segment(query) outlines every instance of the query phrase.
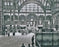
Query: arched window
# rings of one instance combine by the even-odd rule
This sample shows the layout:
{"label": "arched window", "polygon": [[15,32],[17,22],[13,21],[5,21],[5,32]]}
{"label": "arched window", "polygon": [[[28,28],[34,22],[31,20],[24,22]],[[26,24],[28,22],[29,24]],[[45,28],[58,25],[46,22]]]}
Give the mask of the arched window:
{"label": "arched window", "polygon": [[43,12],[43,9],[41,7],[34,3],[31,3],[26,5],[19,11],[22,12]]}

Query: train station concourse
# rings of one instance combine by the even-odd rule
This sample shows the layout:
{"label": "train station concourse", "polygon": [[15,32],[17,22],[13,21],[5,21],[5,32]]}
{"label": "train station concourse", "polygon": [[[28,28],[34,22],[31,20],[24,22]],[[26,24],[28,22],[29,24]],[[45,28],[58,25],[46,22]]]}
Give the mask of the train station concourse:
{"label": "train station concourse", "polygon": [[59,0],[0,0],[0,37],[1,35],[0,42],[0,46],[3,47],[59,47]]}

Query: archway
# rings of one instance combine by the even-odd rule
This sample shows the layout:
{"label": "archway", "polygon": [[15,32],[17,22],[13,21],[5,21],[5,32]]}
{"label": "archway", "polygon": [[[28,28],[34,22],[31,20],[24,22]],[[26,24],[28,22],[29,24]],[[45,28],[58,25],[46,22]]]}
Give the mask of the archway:
{"label": "archway", "polygon": [[[45,16],[44,10],[41,7],[41,6],[34,3],[30,3],[25,5],[25,6],[23,6],[23,8],[20,10],[21,13],[28,13],[28,15],[26,16],[27,17],[27,20],[25,21],[30,22],[31,25],[32,23],[36,23],[34,24],[35,27],[35,24],[37,25],[39,20],[41,20],[42,21],[42,19],[39,19],[37,17],[41,15]],[[29,24],[29,23],[28,23]]]}
{"label": "archway", "polygon": [[58,29],[59,31],[59,15],[58,13],[56,17],[55,15],[55,23],[54,24],[56,25],[54,25],[57,31]]}

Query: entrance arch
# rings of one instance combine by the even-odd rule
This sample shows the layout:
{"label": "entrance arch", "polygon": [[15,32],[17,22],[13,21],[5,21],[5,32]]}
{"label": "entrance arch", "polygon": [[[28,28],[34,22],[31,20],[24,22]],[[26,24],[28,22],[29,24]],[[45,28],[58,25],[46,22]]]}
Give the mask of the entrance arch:
{"label": "entrance arch", "polygon": [[31,13],[27,16],[27,22],[29,23],[26,23],[31,25],[29,26],[36,26],[37,16],[35,14]]}

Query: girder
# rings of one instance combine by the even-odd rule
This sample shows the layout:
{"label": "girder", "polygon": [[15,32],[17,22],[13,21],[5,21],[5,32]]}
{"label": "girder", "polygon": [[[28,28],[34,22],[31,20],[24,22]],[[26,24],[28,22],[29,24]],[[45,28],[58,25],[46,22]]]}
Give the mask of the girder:
{"label": "girder", "polygon": [[[27,25],[27,22],[29,22],[29,25],[31,22],[35,22],[33,23],[34,26],[36,27],[34,24],[34,23],[38,25],[41,25],[40,22],[41,21],[41,23],[44,23],[42,24],[44,26],[43,28],[46,27],[48,28],[49,27],[50,28],[52,29],[52,28],[55,28],[55,25],[59,26],[59,0],[2,0],[2,18],[1,18],[1,16],[0,16],[0,19],[3,19],[2,23],[3,25],[1,25],[3,28],[2,28],[2,31],[5,31],[5,26],[8,25],[10,26],[10,25],[12,26],[14,25],[17,26],[17,25],[22,25],[22,21],[24,25]],[[55,47],[53,46],[54,45],[57,38],[55,39],[56,36],[58,36],[56,35],[56,36],[54,34],[55,34],[54,32],[43,32],[41,35],[39,35],[40,36],[40,38],[38,37],[37,38],[39,38],[38,40],[40,41],[43,40],[43,42],[42,43],[45,42],[45,43],[51,41],[51,43],[47,44],[50,45],[51,44],[52,45],[52,47]],[[32,10],[31,8],[33,8],[30,3],[36,4],[32,6],[35,6],[34,8],[36,7],[35,5],[37,5],[38,7],[40,6],[41,8],[42,9],[41,11],[36,11],[35,12],[34,11],[32,12],[31,10]],[[24,11],[25,9],[22,9],[24,6],[26,6],[25,8],[26,8],[26,10],[27,10],[27,8],[26,7],[27,7],[27,5],[31,7],[28,7],[28,8],[30,8],[30,9],[28,9],[28,10],[30,10],[30,11]],[[8,18],[6,18],[7,20],[4,19],[5,17],[4,16],[8,17]],[[49,41],[45,39],[48,39],[49,38]],[[3,3],[7,3],[7,5]],[[47,22],[45,23],[45,19]],[[54,43],[52,43],[54,39]],[[39,32],[37,35],[40,34]],[[16,16],[17,16],[17,19],[16,19]],[[47,26],[44,26],[44,25],[47,25]],[[21,10],[23,10],[22,12]],[[48,23],[49,25],[47,25]],[[54,34],[52,34],[52,33],[54,33]],[[46,36],[45,34],[47,34]],[[49,34],[50,36],[48,36]],[[47,36],[47,38],[45,38]],[[1,23],[1,20],[0,23]],[[51,33],[51,34],[48,33]],[[13,3],[11,4],[11,3]],[[6,10],[4,11],[4,10]],[[44,10],[42,11],[42,10]],[[14,19],[13,18],[14,17]],[[53,21],[53,20],[55,20]],[[41,36],[43,36],[41,37]],[[28,4],[29,4],[29,5]],[[37,9],[38,9],[38,8]],[[33,9],[34,10],[34,9]],[[39,10],[40,10],[40,9]],[[13,20],[12,20],[13,19]],[[9,20],[9,21],[8,20]],[[25,24],[24,24],[25,23]],[[47,26],[48,26],[48,27]],[[54,27],[53,27],[54,26]],[[8,27],[7,27],[8,28]],[[16,27],[17,28],[17,27]],[[52,27],[52,28],[51,27]],[[59,27],[58,27],[59,28]],[[18,30],[18,29],[17,29]],[[1,31],[1,30],[0,31]],[[10,31],[10,30],[9,30]],[[12,30],[13,31],[13,30]],[[44,33],[44,34],[43,33]],[[54,35],[54,36],[53,35]],[[51,36],[51,37],[50,36]],[[54,37],[55,36],[55,37]],[[50,37],[50,38],[49,37]],[[43,46],[44,46],[44,45]],[[58,46],[59,46],[59,45]]]}
{"label": "girder", "polygon": [[[32,13],[35,14],[37,16],[36,14],[42,14],[43,15],[44,14],[44,16],[47,16],[47,15],[51,16],[52,15],[53,17],[55,14],[59,13],[59,10],[56,10],[57,8],[56,7],[57,5],[56,4],[59,4],[59,1],[57,0],[56,2],[55,0],[7,0],[7,1],[3,0],[3,3],[4,3],[4,1],[7,2],[7,5],[4,4],[4,5],[2,5],[4,7],[2,9],[3,12],[1,13],[5,14],[8,13],[10,17],[11,13],[13,13],[13,15],[12,16],[15,15],[16,12],[18,17],[18,15],[20,16],[19,14],[24,13],[26,14],[26,13],[29,14]],[[24,12],[22,11],[20,12],[20,10],[22,10],[22,9],[26,5],[31,3],[37,4],[39,6],[43,9],[43,12],[40,12],[39,11],[37,12],[35,11],[35,12],[32,12],[30,11],[28,12],[28,11],[26,11]],[[10,12],[7,12],[3,10],[10,10]],[[9,5],[11,2],[13,5]],[[14,11],[12,12],[12,10]],[[15,10],[17,10],[17,12]],[[20,6],[19,3],[20,3]],[[51,15],[48,15],[51,14]],[[57,15],[55,16],[56,17]],[[56,3],[54,4],[54,3]],[[50,11],[48,12],[48,11]],[[9,3],[9,4],[8,3]],[[26,9],[27,9],[27,8]],[[56,10],[56,11],[55,10]],[[4,16],[4,15],[3,16]],[[39,16],[39,15],[38,15]],[[19,19],[18,20],[19,20]]]}

